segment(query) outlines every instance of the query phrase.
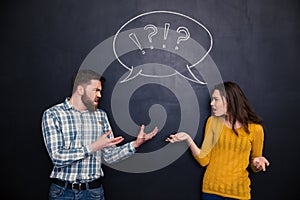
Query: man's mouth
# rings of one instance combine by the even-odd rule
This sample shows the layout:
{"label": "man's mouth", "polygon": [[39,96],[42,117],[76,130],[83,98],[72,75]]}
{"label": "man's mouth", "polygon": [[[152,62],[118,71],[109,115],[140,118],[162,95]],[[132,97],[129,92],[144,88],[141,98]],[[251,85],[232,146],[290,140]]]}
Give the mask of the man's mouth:
{"label": "man's mouth", "polygon": [[99,105],[98,104],[99,99],[95,99],[94,102],[95,105]]}

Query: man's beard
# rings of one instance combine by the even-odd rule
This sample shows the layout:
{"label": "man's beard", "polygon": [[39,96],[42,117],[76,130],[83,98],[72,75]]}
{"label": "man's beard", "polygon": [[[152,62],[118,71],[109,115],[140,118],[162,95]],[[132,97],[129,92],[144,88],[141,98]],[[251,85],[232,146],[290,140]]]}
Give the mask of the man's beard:
{"label": "man's beard", "polygon": [[97,107],[97,106],[94,105],[94,101],[91,101],[88,96],[84,93],[82,97],[81,98],[81,99],[83,103],[87,108],[87,110],[91,111],[95,111]]}

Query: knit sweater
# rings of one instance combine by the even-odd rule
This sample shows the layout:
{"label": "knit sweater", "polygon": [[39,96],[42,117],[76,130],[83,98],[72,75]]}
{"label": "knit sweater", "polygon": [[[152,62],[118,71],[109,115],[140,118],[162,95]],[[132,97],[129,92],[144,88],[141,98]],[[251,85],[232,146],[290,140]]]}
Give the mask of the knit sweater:
{"label": "knit sweater", "polygon": [[[264,137],[263,127],[258,124],[249,124],[248,127],[250,133],[246,133],[243,127],[237,129],[238,135],[235,134],[232,129],[224,125],[221,118],[217,117],[210,117],[208,118],[205,130],[205,138],[213,138],[214,142],[208,142],[204,140],[201,148],[206,151],[205,156],[203,152],[193,157],[203,166],[207,166],[204,176],[202,191],[206,193],[214,194],[226,197],[241,199],[251,199],[250,190],[250,180],[248,176],[249,175],[247,169],[250,160],[252,170],[256,171],[252,163],[254,157],[262,156],[263,143]],[[210,152],[206,150],[210,148]],[[212,133],[213,136],[209,137]],[[219,126],[220,128],[215,128]]]}

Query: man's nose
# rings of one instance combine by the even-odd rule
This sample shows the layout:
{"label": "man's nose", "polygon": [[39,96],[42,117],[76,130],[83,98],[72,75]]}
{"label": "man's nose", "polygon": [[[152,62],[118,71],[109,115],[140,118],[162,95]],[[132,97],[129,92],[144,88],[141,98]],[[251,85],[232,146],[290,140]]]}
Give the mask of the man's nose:
{"label": "man's nose", "polygon": [[99,90],[96,94],[98,98],[99,98],[103,97],[101,96],[101,92]]}

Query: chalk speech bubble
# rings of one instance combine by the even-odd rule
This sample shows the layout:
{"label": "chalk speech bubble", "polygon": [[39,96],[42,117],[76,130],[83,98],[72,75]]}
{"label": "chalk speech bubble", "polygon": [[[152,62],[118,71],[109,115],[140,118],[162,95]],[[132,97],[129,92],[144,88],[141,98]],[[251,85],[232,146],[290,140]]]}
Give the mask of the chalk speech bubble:
{"label": "chalk speech bubble", "polygon": [[[177,12],[169,11],[151,11],[139,15],[127,21],[116,33],[113,39],[113,51],[115,56],[118,61],[128,72],[127,76],[120,82],[123,83],[133,79],[138,76],[163,78],[178,75],[190,81],[201,84],[207,84],[203,81],[199,80],[191,69],[196,66],[204,60],[209,54],[213,45],[213,38],[209,30],[202,24],[196,20],[186,15]],[[137,50],[141,50],[141,56],[147,56],[146,49],[157,49],[166,51],[180,56],[189,62],[183,67],[187,70],[188,76],[175,69],[163,74],[156,74],[150,73],[145,69],[137,67],[120,59],[120,55],[123,55],[125,50],[127,52]],[[193,31],[195,26],[199,28],[207,34],[209,43],[208,49],[206,49],[197,41],[193,39],[198,33],[197,30],[193,32],[194,36],[190,32],[188,28],[183,26],[176,27],[172,27],[173,24],[166,22],[160,25],[149,24],[145,23],[145,26],[140,28],[134,27],[135,32],[131,32],[130,34],[121,36],[120,32],[124,32],[129,27],[134,26],[134,21],[140,20],[149,21],[149,17],[155,17],[163,13],[169,21],[172,17],[176,17],[177,20],[182,18],[182,22],[188,20],[193,26]],[[149,34],[148,29],[155,30]],[[179,48],[179,43],[182,44]],[[143,18],[148,17],[146,20]]]}

